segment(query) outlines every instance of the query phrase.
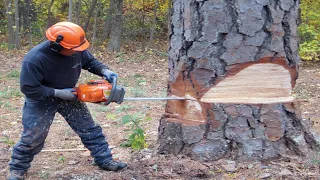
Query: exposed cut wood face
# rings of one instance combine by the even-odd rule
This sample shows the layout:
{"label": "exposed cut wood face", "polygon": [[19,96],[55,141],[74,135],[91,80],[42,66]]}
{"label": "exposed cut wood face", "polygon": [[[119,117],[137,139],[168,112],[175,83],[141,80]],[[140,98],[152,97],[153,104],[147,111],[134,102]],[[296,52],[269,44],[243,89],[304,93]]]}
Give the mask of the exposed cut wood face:
{"label": "exposed cut wood face", "polygon": [[246,104],[266,104],[275,103],[290,102],[294,100],[291,94],[292,92],[291,75],[288,69],[284,68],[282,65],[271,63],[259,63],[257,64],[253,64],[243,69],[237,73],[231,76],[228,76],[217,84],[204,94],[200,101],[208,103],[223,103]]}
{"label": "exposed cut wood face", "polygon": [[172,111],[170,112],[175,112],[178,116],[179,114],[178,118],[194,122],[199,123],[205,123],[205,116],[204,116],[202,111],[203,109],[200,104],[196,101],[192,101],[186,100],[188,101],[173,101],[169,103],[168,104],[168,108]]}
{"label": "exposed cut wood face", "polygon": [[193,125],[204,124],[206,121],[206,116],[203,105],[205,103],[198,102],[196,98],[196,92],[194,88],[194,86],[198,86],[197,84],[193,85],[188,81],[184,81],[183,76],[183,74],[180,74],[174,83],[170,85],[171,96],[178,97],[193,99],[192,101],[188,100],[180,101],[173,100],[169,100],[168,99],[166,112],[172,115],[170,116],[174,118],[169,119],[176,122],[182,122],[185,124],[189,125]]}
{"label": "exposed cut wood face", "polygon": [[201,86],[207,83],[205,79],[200,76],[210,76],[210,71],[205,74],[198,74],[196,70],[191,70],[188,78],[188,70],[182,66],[179,74],[173,82],[169,83],[169,96],[174,96],[184,98],[193,99],[190,101],[168,101],[167,104],[166,113],[171,116],[167,116],[169,121],[181,122],[186,125],[194,125],[207,123],[208,118],[215,126],[219,127],[219,122],[212,121],[216,118],[209,111],[215,103],[230,104],[256,104],[260,105],[267,104],[289,103],[295,101],[291,94],[297,77],[297,72],[295,67],[288,66],[285,58],[278,58],[266,57],[254,62],[233,65],[226,68],[227,72],[224,76],[216,77],[214,83],[210,86]]}

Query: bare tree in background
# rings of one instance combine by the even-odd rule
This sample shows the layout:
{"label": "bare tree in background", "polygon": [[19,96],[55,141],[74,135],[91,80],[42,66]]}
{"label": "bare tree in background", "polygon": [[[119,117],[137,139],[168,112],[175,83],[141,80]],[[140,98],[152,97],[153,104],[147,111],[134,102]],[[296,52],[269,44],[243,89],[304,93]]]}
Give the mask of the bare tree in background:
{"label": "bare tree in background", "polygon": [[19,18],[20,20],[19,15],[19,0],[14,0],[15,8],[15,29],[14,27],[15,35],[15,47],[16,49],[20,49],[21,44],[20,39],[20,27],[19,20],[20,22]]}
{"label": "bare tree in background", "polygon": [[113,11],[113,13],[111,15],[112,19],[111,20],[111,27],[110,40],[108,46],[108,50],[114,52],[119,52],[120,50],[121,39],[122,27],[122,14],[123,4],[123,0],[110,0],[110,9],[114,10]]}
{"label": "bare tree in background", "polygon": [[80,20],[81,6],[81,0],[77,0],[75,8],[75,22],[76,24],[80,24]]}
{"label": "bare tree in background", "polygon": [[22,7],[20,9],[22,20],[22,24],[21,24],[23,31],[22,30],[21,34],[23,33],[22,37],[26,38],[28,39],[28,43],[27,43],[31,49],[33,43],[32,43],[31,20],[31,16],[32,0],[25,0],[23,3]]}
{"label": "bare tree in background", "polygon": [[71,0],[69,0],[69,6],[68,17],[68,21],[71,22],[72,22],[73,18],[72,20],[73,8],[73,1]]}
{"label": "bare tree in background", "polygon": [[13,16],[12,1],[10,0],[6,0],[7,13],[8,29],[9,44],[9,48],[13,48],[14,46],[14,37],[13,20]]}
{"label": "bare tree in background", "polygon": [[299,15],[299,0],[239,0],[235,1],[213,0],[200,1],[196,0],[174,0],[171,24],[169,59],[169,74],[168,95],[189,98],[194,100],[178,101],[167,101],[166,112],[160,120],[159,134],[160,152],[164,153],[185,154],[199,160],[211,161],[226,157],[242,160],[255,159],[268,159],[283,156],[290,153],[295,153],[299,155],[306,155],[312,150],[319,150],[320,137],[311,127],[310,120],[301,118],[299,103],[292,100],[291,92],[296,82],[300,59],[298,52],[298,41],[297,30]]}
{"label": "bare tree in background", "polygon": [[159,5],[159,1],[157,0],[156,0],[154,8],[153,21],[150,31],[150,35],[149,44],[152,45],[154,44],[154,35],[157,23],[157,10]]}
{"label": "bare tree in background", "polygon": [[48,8],[47,24],[47,28],[48,28],[54,24],[54,22],[52,18],[53,16],[51,9],[52,5],[53,7],[54,0],[51,0],[51,1]]}
{"label": "bare tree in background", "polygon": [[93,0],[90,7],[88,14],[88,16],[85,23],[84,27],[84,31],[87,32],[87,31],[90,21],[91,18],[95,8],[97,4],[98,0]]}
{"label": "bare tree in background", "polygon": [[103,30],[103,34],[102,36],[104,40],[108,37],[110,36],[111,24],[112,14],[114,13],[114,9],[110,8],[114,6],[110,3],[114,3],[112,2],[114,1],[110,0],[109,7],[107,11],[107,15],[106,16],[104,25]]}
{"label": "bare tree in background", "polygon": [[94,13],[94,21],[93,30],[93,34],[91,46],[91,49],[95,49],[94,48],[96,42],[97,36],[97,23],[98,15],[100,11],[101,7],[99,2],[98,2],[96,11]]}

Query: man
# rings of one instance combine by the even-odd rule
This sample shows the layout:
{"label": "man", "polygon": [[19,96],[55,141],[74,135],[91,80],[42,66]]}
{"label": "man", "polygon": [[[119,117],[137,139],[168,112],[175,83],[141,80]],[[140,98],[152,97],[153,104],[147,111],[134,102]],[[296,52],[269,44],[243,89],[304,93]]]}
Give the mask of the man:
{"label": "man", "polygon": [[110,82],[112,83],[113,77],[117,75],[96,59],[93,56],[87,49],[90,45],[86,38],[83,29],[79,26],[70,22],[60,22],[50,27],[46,32],[46,36],[48,40],[34,47],[23,59],[20,78],[20,86],[21,90],[25,95],[25,100],[22,119],[23,129],[22,135],[20,141],[13,147],[11,163],[9,163],[10,169],[10,173],[9,180],[17,180],[24,179],[24,175],[35,155],[40,152],[43,146],[54,117],[57,112],[62,115],[74,131],[78,134],[86,148],[90,150],[96,164],[104,170],[117,171],[127,167],[125,163],[114,161],[101,127],[94,122],[85,103],[78,101],[71,89],[76,85],[82,68],[94,74],[105,77]]}

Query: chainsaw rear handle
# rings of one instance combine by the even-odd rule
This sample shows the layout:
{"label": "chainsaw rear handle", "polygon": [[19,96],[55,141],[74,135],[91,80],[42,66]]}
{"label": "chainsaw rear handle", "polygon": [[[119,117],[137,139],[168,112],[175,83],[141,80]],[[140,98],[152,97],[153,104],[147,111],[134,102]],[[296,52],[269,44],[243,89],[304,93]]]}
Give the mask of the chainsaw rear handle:
{"label": "chainsaw rear handle", "polygon": [[125,92],[125,89],[121,87],[118,87],[117,84],[117,77],[115,76],[110,77],[113,78],[112,88],[109,96],[107,99],[107,101],[103,104],[108,105],[112,102],[117,102],[115,103],[121,104],[123,101],[124,96]]}

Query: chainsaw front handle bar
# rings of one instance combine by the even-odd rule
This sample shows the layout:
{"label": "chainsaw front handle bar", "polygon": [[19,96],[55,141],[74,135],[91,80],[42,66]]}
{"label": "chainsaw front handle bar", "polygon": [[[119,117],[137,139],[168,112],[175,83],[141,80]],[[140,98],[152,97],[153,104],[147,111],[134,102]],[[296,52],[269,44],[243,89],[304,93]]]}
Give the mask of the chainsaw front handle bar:
{"label": "chainsaw front handle bar", "polygon": [[116,90],[117,84],[117,77],[115,76],[110,77],[113,78],[112,88],[109,96],[106,102],[105,101],[105,105],[109,105],[111,103]]}

